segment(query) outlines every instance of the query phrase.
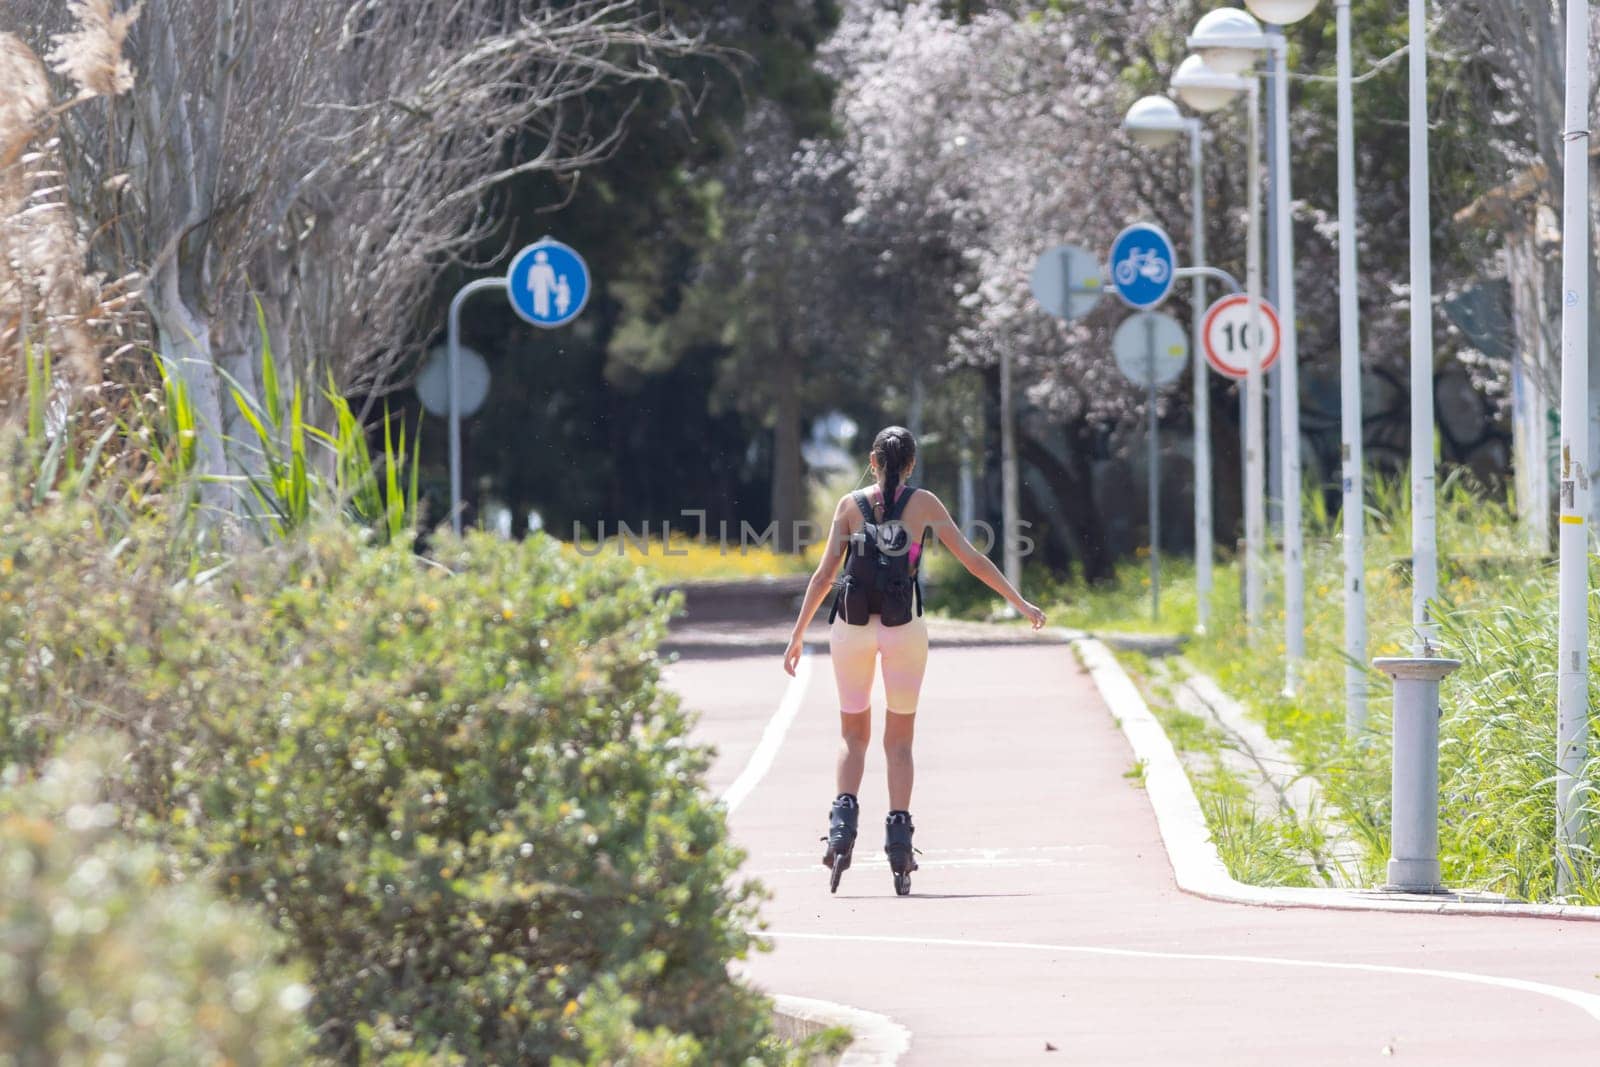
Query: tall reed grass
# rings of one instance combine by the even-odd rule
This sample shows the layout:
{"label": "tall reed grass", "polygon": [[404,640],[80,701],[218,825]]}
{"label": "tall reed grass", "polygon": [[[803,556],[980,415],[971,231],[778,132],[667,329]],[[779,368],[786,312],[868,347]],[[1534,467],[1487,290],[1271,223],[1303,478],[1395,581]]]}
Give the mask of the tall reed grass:
{"label": "tall reed grass", "polygon": [[[251,435],[249,439],[225,438],[242,472],[227,479],[239,492],[238,513],[262,538],[283,539],[308,526],[319,513],[340,513],[386,540],[398,540],[412,529],[418,517],[420,435],[409,435],[403,424],[397,430],[386,406],[381,426],[382,453],[375,456],[368,442],[368,431],[330,377],[320,394],[332,416],[330,430],[311,424],[304,387],[297,383],[285,391],[271,345],[263,328],[260,371],[263,387],[259,397],[229,378],[231,397]],[[109,490],[97,498],[106,509],[123,517],[172,502],[176,529],[195,531],[200,499],[195,486],[196,410],[182,380],[168,373],[160,359],[151,360],[164,388],[159,396],[138,398],[86,445],[73,426],[83,414],[67,404],[56,426],[47,415],[54,388],[50,354],[26,344],[26,419],[20,453],[33,466],[26,480],[36,507],[56,494],[75,495],[97,480]]]}
{"label": "tall reed grass", "polygon": [[[1441,688],[1441,857],[1446,881],[1453,886],[1497,892],[1522,900],[1552,900],[1555,894],[1554,802],[1556,598],[1555,573],[1548,556],[1531,549],[1509,503],[1456,473],[1441,482],[1438,501],[1439,595],[1436,607],[1444,651],[1464,664]],[[1343,571],[1340,517],[1310,504],[1306,508],[1307,659],[1296,696],[1284,695],[1282,601],[1271,603],[1265,627],[1254,644],[1247,638],[1236,599],[1217,597],[1213,633],[1192,643],[1189,655],[1234,695],[1247,702],[1322,783],[1326,797],[1366,850],[1365,881],[1380,882],[1389,847],[1391,684],[1367,665],[1370,690],[1368,729],[1357,739],[1346,737]],[[1372,478],[1366,508],[1369,656],[1399,655],[1411,647],[1410,496],[1406,478]],[[1581,878],[1570,899],[1600,904],[1595,853],[1587,851],[1573,858]],[[1600,829],[1592,793],[1587,800],[1590,828]],[[1591,782],[1600,764],[1590,763]]]}

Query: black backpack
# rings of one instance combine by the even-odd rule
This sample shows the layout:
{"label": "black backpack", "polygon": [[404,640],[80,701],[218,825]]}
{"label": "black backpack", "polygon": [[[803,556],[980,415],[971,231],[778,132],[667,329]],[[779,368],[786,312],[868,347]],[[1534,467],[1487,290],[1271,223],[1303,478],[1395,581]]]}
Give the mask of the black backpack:
{"label": "black backpack", "polygon": [[[848,625],[867,625],[871,615],[878,615],[883,626],[892,627],[904,625],[922,614],[922,599],[919,576],[910,559],[911,543],[908,530],[899,519],[916,490],[908,487],[895,503],[887,508],[883,522],[875,519],[867,494],[858,491],[851,495],[865,519],[862,529],[851,536],[843,571],[829,617],[830,624],[841,616]],[[926,536],[924,532],[923,552],[926,548]]]}

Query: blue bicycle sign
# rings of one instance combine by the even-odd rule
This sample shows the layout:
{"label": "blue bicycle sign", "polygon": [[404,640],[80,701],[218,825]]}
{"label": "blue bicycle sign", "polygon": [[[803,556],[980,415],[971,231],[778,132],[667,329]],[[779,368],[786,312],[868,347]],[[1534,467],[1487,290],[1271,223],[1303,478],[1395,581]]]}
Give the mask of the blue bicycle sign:
{"label": "blue bicycle sign", "polygon": [[1141,223],[1128,227],[1116,239],[1112,246],[1110,275],[1117,292],[1128,305],[1139,310],[1147,310],[1163,302],[1172,290],[1176,266],[1175,249],[1170,239],[1159,226]]}
{"label": "blue bicycle sign", "polygon": [[1119,285],[1127,286],[1132,285],[1141,277],[1157,284],[1164,283],[1170,276],[1170,266],[1153,250],[1134,250],[1127,258],[1117,263],[1115,269],[1115,276]]}

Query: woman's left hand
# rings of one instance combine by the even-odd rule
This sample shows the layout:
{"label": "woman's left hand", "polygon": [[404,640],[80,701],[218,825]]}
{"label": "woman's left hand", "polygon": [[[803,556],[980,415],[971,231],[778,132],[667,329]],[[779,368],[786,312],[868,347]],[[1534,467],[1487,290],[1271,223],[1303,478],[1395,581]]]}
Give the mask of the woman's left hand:
{"label": "woman's left hand", "polygon": [[803,652],[803,639],[799,634],[792,636],[784,657],[784,668],[791,677],[796,674],[797,667]]}

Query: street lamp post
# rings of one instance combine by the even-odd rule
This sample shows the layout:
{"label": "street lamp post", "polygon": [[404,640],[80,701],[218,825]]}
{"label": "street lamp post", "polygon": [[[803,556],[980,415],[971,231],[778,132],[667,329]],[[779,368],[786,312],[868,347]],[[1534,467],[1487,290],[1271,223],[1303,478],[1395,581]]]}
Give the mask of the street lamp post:
{"label": "street lamp post", "polygon": [[1432,306],[1427,108],[1426,0],[1409,0],[1409,184],[1411,303],[1411,349],[1410,353],[1413,589],[1412,604],[1416,646],[1421,650],[1431,646],[1436,635],[1429,612],[1437,593],[1436,497],[1435,493]]}
{"label": "street lamp post", "polygon": [[1588,389],[1589,255],[1588,0],[1570,0],[1567,10],[1562,281],[1561,448],[1558,627],[1557,860],[1558,892],[1568,892],[1574,877],[1573,855],[1584,847],[1582,776],[1588,748],[1588,519],[1593,472],[1584,469],[1589,455]]}
{"label": "street lamp post", "polygon": [[[1188,42],[1211,67],[1225,73],[1244,75],[1263,53],[1271,57],[1274,106],[1273,215],[1277,227],[1276,269],[1279,279],[1279,314],[1282,334],[1280,354],[1282,511],[1285,624],[1285,691],[1292,694],[1298,687],[1299,671],[1304,655],[1304,596],[1298,372],[1295,287],[1294,283],[1288,109],[1287,40],[1280,34],[1267,34],[1249,13],[1235,8],[1220,8],[1201,18]],[[1301,20],[1314,9],[1318,0],[1248,0],[1250,7],[1275,25],[1282,26]]]}
{"label": "street lamp post", "polygon": [[1354,165],[1350,0],[1335,0],[1337,51],[1337,106],[1339,235],[1342,501],[1346,675],[1345,679],[1347,736],[1355,739],[1365,731],[1367,720],[1367,640],[1364,580],[1364,469],[1356,221],[1357,210]]}
{"label": "street lamp post", "polygon": [[[1194,437],[1194,523],[1197,601],[1197,630],[1203,634],[1208,626],[1213,580],[1213,497],[1209,417],[1209,368],[1203,352],[1203,325],[1206,306],[1206,282],[1203,273],[1193,277],[1192,318]],[[1206,267],[1202,123],[1197,119],[1185,118],[1169,98],[1149,95],[1133,103],[1122,124],[1136,142],[1150,148],[1168,148],[1187,133],[1191,187],[1191,267]]]}
{"label": "street lamp post", "polygon": [[[1337,43],[1337,131],[1338,147],[1342,469],[1345,589],[1346,714],[1348,730],[1353,737],[1365,728],[1367,694],[1364,577],[1364,507],[1359,318],[1357,271],[1350,24],[1350,0],[1334,0]],[[1295,665],[1304,655],[1303,601],[1304,596],[1298,432],[1297,376],[1293,242],[1283,230],[1289,223],[1280,215],[1279,259],[1282,315],[1289,325],[1285,332],[1282,424],[1286,594],[1286,680],[1291,691],[1296,684]],[[1273,35],[1275,119],[1280,124],[1275,143],[1275,199],[1279,212],[1286,212],[1290,179],[1287,161],[1287,54],[1281,35]],[[1251,12],[1274,27],[1290,26],[1310,15],[1320,0],[1244,0]]]}
{"label": "street lamp post", "polygon": [[[1226,74],[1213,69],[1199,55],[1186,58],[1172,77],[1172,86],[1182,100],[1197,111],[1212,112],[1227,106],[1243,92],[1247,97],[1249,122],[1247,183],[1247,223],[1246,280],[1249,322],[1255,324],[1254,337],[1264,337],[1261,309],[1261,241],[1259,92],[1257,79]],[[1245,393],[1245,611],[1248,631],[1253,641],[1261,623],[1264,602],[1263,543],[1265,531],[1265,495],[1263,431],[1261,344],[1245,344],[1248,362]]]}

